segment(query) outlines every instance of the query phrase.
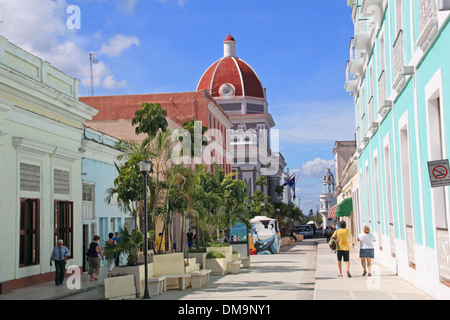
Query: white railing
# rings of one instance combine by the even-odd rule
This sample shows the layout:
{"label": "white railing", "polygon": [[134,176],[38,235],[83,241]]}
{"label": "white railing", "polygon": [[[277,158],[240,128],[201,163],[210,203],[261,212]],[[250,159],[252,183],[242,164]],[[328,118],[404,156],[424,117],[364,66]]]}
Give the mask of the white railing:
{"label": "white railing", "polygon": [[431,19],[432,18],[437,16],[437,13],[435,0],[419,0],[419,23],[420,33],[424,30]]}
{"label": "white railing", "polygon": [[406,241],[407,247],[408,261],[410,266],[414,266],[415,268],[415,247],[414,232],[414,228],[411,226],[406,225]]}
{"label": "white railing", "polygon": [[394,257],[396,256],[395,241],[395,230],[394,225],[393,223],[389,223],[389,228],[390,242],[390,246],[391,256]]}
{"label": "white railing", "polygon": [[450,244],[448,230],[446,229],[436,229],[436,237],[437,243],[439,271],[440,275],[440,281],[450,281]]}
{"label": "white railing", "polygon": [[385,71],[383,70],[380,75],[380,76],[378,80],[378,107],[380,108],[383,104],[386,99],[386,84]]}
{"label": "white railing", "polygon": [[404,65],[403,50],[403,32],[404,31],[400,30],[394,43],[393,49],[394,53],[394,88],[396,83],[398,83],[402,75],[402,70]]}

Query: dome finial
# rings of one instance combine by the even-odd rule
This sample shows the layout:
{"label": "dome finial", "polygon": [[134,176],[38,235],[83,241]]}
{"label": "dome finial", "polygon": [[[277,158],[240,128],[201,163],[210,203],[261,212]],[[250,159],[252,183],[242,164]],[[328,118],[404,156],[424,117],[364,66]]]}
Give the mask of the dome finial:
{"label": "dome finial", "polygon": [[230,35],[232,34],[228,34],[224,41],[224,58],[229,57],[236,57],[236,43],[235,39]]}

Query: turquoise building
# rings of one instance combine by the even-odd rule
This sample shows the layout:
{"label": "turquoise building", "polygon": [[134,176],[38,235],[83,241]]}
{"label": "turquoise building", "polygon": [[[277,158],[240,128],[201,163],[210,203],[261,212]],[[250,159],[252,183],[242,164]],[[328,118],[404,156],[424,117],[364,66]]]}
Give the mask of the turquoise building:
{"label": "turquoise building", "polygon": [[354,98],[357,149],[354,158],[358,163],[359,186],[353,191],[353,217],[357,233],[361,232],[363,226],[368,225],[377,237],[375,259],[432,296],[439,299],[450,299],[450,252],[449,229],[450,195],[448,186],[432,187],[429,169],[429,161],[450,159],[450,30],[448,26],[450,11],[450,0],[348,0],[355,31],[350,43],[350,57],[347,63],[345,88]]}
{"label": "turquoise building", "polygon": [[[89,245],[95,234],[100,237],[100,244],[103,249],[110,233],[115,233],[121,227],[126,226],[131,230],[134,226],[133,219],[129,213],[120,210],[114,197],[113,197],[109,205],[105,200],[107,196],[107,190],[114,186],[114,180],[118,174],[115,166],[116,158],[121,152],[114,148],[115,145],[119,140],[113,137],[88,127],[84,127],[82,147],[83,155],[81,163],[82,173],[83,207],[82,214],[83,236],[83,254],[87,251]],[[87,260],[83,258],[83,269],[87,271]],[[105,258],[102,266],[106,266],[107,262]]]}

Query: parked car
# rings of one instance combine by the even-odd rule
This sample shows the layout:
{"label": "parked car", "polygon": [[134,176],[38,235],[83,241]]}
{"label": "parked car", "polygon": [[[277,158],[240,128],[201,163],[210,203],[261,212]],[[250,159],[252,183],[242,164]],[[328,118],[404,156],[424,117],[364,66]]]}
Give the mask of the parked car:
{"label": "parked car", "polygon": [[308,225],[305,225],[298,227],[295,232],[297,234],[302,234],[305,239],[308,238],[310,238],[314,236],[314,231],[312,227]]}

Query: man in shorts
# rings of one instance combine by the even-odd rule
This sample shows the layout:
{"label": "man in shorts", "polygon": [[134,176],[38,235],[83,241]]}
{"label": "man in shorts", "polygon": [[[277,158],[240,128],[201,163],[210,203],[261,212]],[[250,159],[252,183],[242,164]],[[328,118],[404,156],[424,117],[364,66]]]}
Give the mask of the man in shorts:
{"label": "man in shorts", "polygon": [[339,229],[334,232],[331,238],[338,240],[338,246],[337,257],[339,272],[339,277],[343,277],[342,270],[342,258],[346,262],[347,272],[348,277],[352,277],[349,271],[350,262],[349,259],[350,245],[349,247],[350,231],[346,227],[346,222],[342,220],[339,224]]}

